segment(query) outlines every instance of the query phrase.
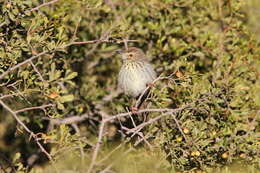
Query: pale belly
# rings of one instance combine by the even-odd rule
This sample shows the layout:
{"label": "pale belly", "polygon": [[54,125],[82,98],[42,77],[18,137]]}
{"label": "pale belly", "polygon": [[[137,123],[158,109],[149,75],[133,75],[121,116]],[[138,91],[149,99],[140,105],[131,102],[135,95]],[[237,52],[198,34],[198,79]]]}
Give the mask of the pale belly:
{"label": "pale belly", "polygon": [[121,68],[119,75],[119,79],[118,81],[119,83],[119,87],[126,93],[132,96],[136,97],[144,91],[149,83],[153,82],[156,76],[154,71],[151,66],[147,64],[145,67],[146,68],[130,68],[122,70]]}
{"label": "pale belly", "polygon": [[132,80],[128,80],[125,84],[125,87],[124,88],[125,92],[135,97],[136,97],[144,91],[146,87],[146,82],[147,84],[146,80],[141,77],[136,75],[137,76],[132,76]]}

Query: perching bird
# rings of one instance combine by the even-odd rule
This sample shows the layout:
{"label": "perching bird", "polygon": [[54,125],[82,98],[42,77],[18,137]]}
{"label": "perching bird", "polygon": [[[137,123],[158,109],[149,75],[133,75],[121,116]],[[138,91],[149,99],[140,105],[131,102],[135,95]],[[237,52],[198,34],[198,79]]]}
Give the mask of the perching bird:
{"label": "perching bird", "polygon": [[[118,82],[119,88],[121,88],[126,94],[136,98],[142,94],[143,94],[148,85],[152,84],[156,77],[156,73],[153,68],[151,64],[149,63],[148,59],[144,53],[141,49],[135,47],[131,47],[126,50],[126,51],[122,52],[122,57],[123,63],[120,70],[118,78]],[[136,108],[140,108],[139,104]]]}

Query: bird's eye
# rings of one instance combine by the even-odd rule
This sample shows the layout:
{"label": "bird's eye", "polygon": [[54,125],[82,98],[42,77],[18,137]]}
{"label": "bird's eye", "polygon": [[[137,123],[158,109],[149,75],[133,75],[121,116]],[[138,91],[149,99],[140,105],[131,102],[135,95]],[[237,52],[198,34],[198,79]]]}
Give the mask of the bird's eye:
{"label": "bird's eye", "polygon": [[129,57],[133,57],[133,53],[132,55],[130,52]]}

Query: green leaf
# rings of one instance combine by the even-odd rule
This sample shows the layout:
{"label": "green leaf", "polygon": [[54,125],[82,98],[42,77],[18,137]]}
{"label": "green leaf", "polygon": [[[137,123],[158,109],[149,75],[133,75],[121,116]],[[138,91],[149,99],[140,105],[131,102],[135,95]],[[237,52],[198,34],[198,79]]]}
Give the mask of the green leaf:
{"label": "green leaf", "polygon": [[69,95],[67,95],[59,97],[59,99],[58,100],[62,103],[69,102],[74,100],[74,96],[71,94]]}
{"label": "green leaf", "polygon": [[49,80],[52,81],[58,79],[61,75],[61,71],[60,70],[56,70],[56,65],[57,64],[53,63],[51,65],[51,71],[49,73]]}
{"label": "green leaf", "polygon": [[13,162],[16,162],[19,158],[20,160],[21,155],[22,154],[18,152],[14,154],[16,155],[13,157]]}
{"label": "green leaf", "polygon": [[57,102],[57,108],[61,110],[64,110],[65,109],[64,105],[59,102]]}
{"label": "green leaf", "polygon": [[69,80],[74,78],[79,74],[77,72],[74,72],[70,73],[67,77],[66,75],[65,80]]}

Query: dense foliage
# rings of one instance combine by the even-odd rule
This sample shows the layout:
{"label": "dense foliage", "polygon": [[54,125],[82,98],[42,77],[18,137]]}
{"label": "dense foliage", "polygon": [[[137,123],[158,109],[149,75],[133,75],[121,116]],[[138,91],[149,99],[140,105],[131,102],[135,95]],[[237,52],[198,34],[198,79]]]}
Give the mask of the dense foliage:
{"label": "dense foliage", "polygon": [[[248,1],[214,0],[131,0],[127,1],[113,0],[55,0],[46,2],[31,0],[0,1],[0,102],[2,106],[0,110],[0,168],[8,172],[39,172],[52,171],[61,172],[68,170],[75,172],[97,171],[130,172],[160,172],[189,171],[221,171],[221,166],[233,164],[241,166],[224,170],[227,172],[238,169],[243,170],[256,170],[260,168],[260,79],[260,58],[259,28],[257,8],[260,4],[255,0]],[[158,109],[170,108],[172,112],[150,112],[133,117],[126,116],[105,123],[101,147],[98,140],[102,119],[114,116],[128,111],[127,107],[131,106],[133,100],[117,90],[117,76],[122,61],[115,51],[124,48],[125,40],[129,40],[128,46],[135,46],[144,50],[161,78],[155,82],[150,99],[146,100],[147,109]],[[142,128],[134,132],[136,126]],[[97,150],[97,158],[93,159]],[[90,164],[94,159],[95,165]],[[73,117],[78,119],[74,122]]]}

